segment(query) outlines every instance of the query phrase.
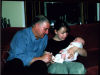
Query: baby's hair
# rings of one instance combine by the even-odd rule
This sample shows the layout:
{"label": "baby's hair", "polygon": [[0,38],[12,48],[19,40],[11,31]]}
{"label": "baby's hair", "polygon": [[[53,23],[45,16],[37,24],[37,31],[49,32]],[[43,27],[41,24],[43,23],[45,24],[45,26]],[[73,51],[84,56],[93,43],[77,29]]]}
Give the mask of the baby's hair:
{"label": "baby's hair", "polygon": [[83,45],[85,44],[85,42],[82,37],[77,37],[73,40],[78,39],[80,39],[81,40]]}

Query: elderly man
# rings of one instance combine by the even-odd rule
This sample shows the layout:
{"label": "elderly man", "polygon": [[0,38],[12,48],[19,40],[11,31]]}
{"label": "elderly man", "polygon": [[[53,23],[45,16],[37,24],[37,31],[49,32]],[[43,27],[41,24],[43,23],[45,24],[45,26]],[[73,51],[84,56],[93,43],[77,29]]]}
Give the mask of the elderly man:
{"label": "elderly man", "polygon": [[40,16],[36,16],[33,21],[32,23],[32,27],[29,27],[20,31],[17,32],[13,38],[10,45],[10,49],[9,54],[10,54],[7,60],[7,64],[5,66],[4,70],[4,74],[8,75],[11,74],[9,75],[13,74],[12,75],[18,74],[17,75],[22,73],[23,75],[23,73],[28,74],[26,73],[30,74],[28,75],[33,74],[31,75],[36,74],[47,74],[47,68],[46,63],[49,63],[51,60],[52,55],[50,53],[46,54],[43,54],[45,49],[47,45],[48,35],[47,37],[48,31],[49,27],[50,29],[50,24],[48,19],[42,15],[38,15]]}

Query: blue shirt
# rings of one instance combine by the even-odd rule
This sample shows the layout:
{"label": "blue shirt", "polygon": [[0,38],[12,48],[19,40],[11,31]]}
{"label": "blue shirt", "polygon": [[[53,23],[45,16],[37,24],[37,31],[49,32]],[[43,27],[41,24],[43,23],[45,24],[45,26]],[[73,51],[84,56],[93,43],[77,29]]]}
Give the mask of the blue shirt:
{"label": "blue shirt", "polygon": [[43,37],[45,38],[41,38],[37,40],[34,35],[32,31],[32,27],[28,27],[30,28],[27,28],[17,32],[15,36],[13,38],[10,45],[10,49],[9,54],[10,54],[7,60],[12,60],[10,59],[18,58],[22,60],[24,64],[24,66],[28,66],[30,62],[30,60],[31,62],[34,57],[38,57],[42,56],[45,49],[47,45],[48,36],[46,35]]}

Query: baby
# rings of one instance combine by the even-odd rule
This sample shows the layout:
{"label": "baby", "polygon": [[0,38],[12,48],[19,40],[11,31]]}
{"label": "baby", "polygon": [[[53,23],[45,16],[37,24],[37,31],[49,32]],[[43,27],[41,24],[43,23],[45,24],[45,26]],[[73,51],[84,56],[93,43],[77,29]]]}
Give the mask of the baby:
{"label": "baby", "polygon": [[66,62],[77,60],[78,52],[74,52],[76,53],[74,55],[68,52],[68,51],[70,48],[75,46],[79,48],[83,48],[84,42],[85,44],[84,40],[79,37],[76,37],[78,38],[74,38],[76,39],[72,41],[74,42],[71,42],[69,46],[66,48],[60,51],[60,54],[56,54],[54,58],[54,55],[52,58],[54,62],[63,63],[63,61],[67,61]]}

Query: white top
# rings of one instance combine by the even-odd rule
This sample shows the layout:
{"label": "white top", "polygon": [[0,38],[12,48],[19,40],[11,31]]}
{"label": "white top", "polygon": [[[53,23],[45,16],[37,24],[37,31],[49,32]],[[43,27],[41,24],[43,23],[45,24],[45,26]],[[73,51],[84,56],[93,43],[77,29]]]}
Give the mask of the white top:
{"label": "white top", "polygon": [[[54,61],[53,59],[54,62],[63,63],[63,61],[67,61],[66,62],[77,60],[78,53],[77,52],[75,53],[73,58],[68,59],[69,53],[67,53],[67,50],[72,47],[77,46],[75,47],[83,48],[83,47],[82,43],[76,42],[71,42],[69,46],[64,49],[63,50],[63,51],[62,54],[57,54],[56,53],[55,57],[53,56]],[[66,56],[65,60],[61,58],[61,56],[63,54],[66,54]]]}

